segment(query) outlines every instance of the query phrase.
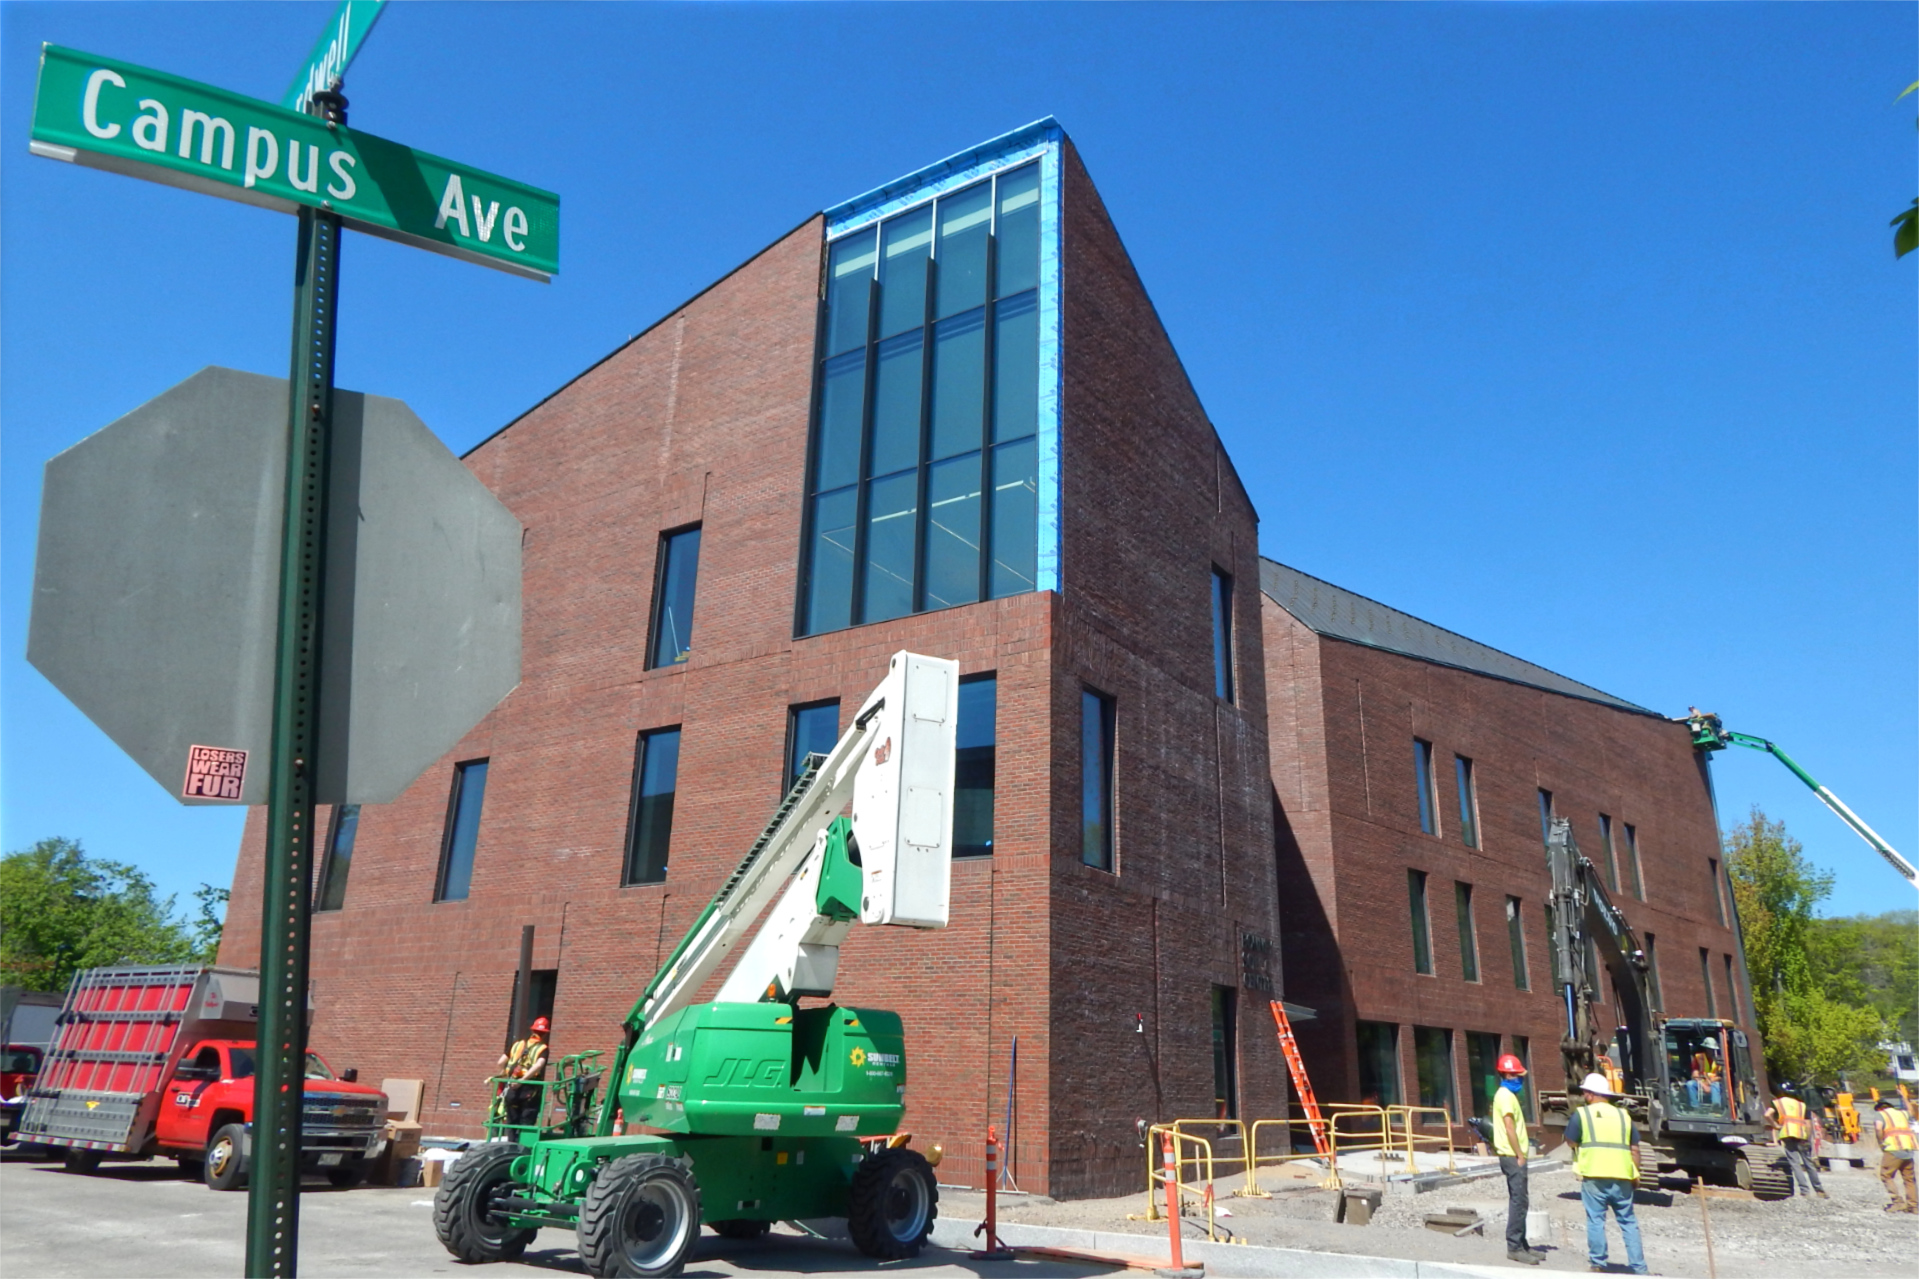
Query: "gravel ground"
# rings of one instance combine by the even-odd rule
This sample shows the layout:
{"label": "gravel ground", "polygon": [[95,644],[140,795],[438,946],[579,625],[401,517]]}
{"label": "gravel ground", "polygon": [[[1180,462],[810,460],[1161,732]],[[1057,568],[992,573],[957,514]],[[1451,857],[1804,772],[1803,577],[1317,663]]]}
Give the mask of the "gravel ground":
{"label": "gravel ground", "polygon": [[[1840,1167],[1824,1176],[1830,1200],[1798,1198],[1772,1203],[1717,1197],[1705,1198],[1717,1275],[1722,1279],[1831,1279],[1919,1275],[1919,1217],[1882,1212],[1886,1197],[1874,1171]],[[1267,1199],[1234,1198],[1220,1188],[1221,1225],[1254,1245],[1475,1264],[1504,1261],[1505,1187],[1496,1176],[1418,1194],[1401,1184],[1390,1187],[1370,1226],[1336,1224],[1336,1194],[1296,1182]],[[1699,1197],[1687,1193],[1683,1179],[1671,1191],[1640,1195],[1636,1210],[1649,1265],[1656,1274],[1704,1278],[1710,1274]],[[1144,1192],[1122,1198],[1058,1202],[1035,1196],[1001,1196],[1000,1218],[1008,1222],[1164,1236],[1165,1221],[1127,1220],[1144,1212]],[[1585,1271],[1584,1216],[1576,1179],[1565,1165],[1540,1160],[1531,1185],[1532,1208],[1549,1212],[1554,1233],[1541,1270]],[[1483,1235],[1453,1238],[1424,1227],[1425,1216],[1455,1207],[1475,1209],[1485,1222]],[[984,1197],[978,1192],[941,1188],[942,1217],[984,1216]],[[1624,1256],[1615,1224],[1609,1226],[1610,1259],[1622,1272]],[[1189,1217],[1183,1223],[1186,1238],[1203,1237],[1203,1226]]]}

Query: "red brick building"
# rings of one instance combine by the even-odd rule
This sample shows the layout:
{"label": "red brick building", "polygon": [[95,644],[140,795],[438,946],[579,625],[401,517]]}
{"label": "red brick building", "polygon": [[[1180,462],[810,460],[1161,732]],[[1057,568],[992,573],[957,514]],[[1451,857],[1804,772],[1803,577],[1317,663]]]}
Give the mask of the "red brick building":
{"label": "red brick building", "polygon": [[[1256,516],[1071,142],[1047,119],[813,216],[475,448],[465,461],[525,525],[522,685],[395,804],[325,813],[313,932],[314,1046],[367,1078],[421,1078],[427,1132],[477,1135],[509,1019],[523,926],[534,926],[532,1003],[552,1015],[557,1054],[609,1047],[647,979],[759,833],[807,750],[826,748],[900,648],[958,659],[963,679],[951,927],[939,932],[856,929],[842,953],[838,1002],[899,1010],[909,1033],[908,1126],[948,1149],[943,1180],[980,1182],[984,1128],[1015,1112],[1011,1168],[1025,1188],[1064,1197],[1131,1191],[1143,1182],[1136,1119],[1285,1113],[1287,1087],[1265,1000],[1324,1007],[1309,1039],[1333,1096],[1352,1092],[1355,1019],[1460,1027],[1419,1001],[1446,976],[1412,979],[1384,946],[1364,964],[1339,958],[1377,935],[1404,942],[1404,860],[1416,850],[1436,882],[1469,877],[1457,849],[1408,835],[1400,784],[1375,771],[1370,802],[1350,691],[1367,685],[1366,733],[1413,730],[1512,770],[1542,701],[1566,701],[1590,752],[1568,735],[1541,757],[1564,761],[1564,797],[1636,820],[1661,857],[1650,881],[1681,911],[1680,849],[1711,848],[1712,826],[1678,730],[1639,709],[1565,697],[1324,639],[1262,594]],[[256,962],[263,822],[256,813],[241,849],[221,962]],[[1551,1039],[1549,997],[1507,994],[1464,1024]],[[1520,842],[1525,813],[1494,815],[1502,875],[1482,890],[1539,897]],[[1676,916],[1665,936],[1731,936]],[[1375,857],[1397,867],[1383,879],[1352,861]]]}
{"label": "red brick building", "polygon": [[1318,1018],[1299,1027],[1302,1053],[1322,1098],[1446,1105],[1456,1117],[1484,1106],[1496,1055],[1511,1051],[1526,1060],[1538,1087],[1562,1087],[1559,1043],[1564,1027],[1548,943],[1545,823],[1551,815],[1569,819],[1580,848],[1607,877],[1609,893],[1652,953],[1654,981],[1669,1016],[1727,1016],[1754,1032],[1744,963],[1723,871],[1710,783],[1686,725],[1271,561],[1260,566],[1287,1000],[1315,1008]]}

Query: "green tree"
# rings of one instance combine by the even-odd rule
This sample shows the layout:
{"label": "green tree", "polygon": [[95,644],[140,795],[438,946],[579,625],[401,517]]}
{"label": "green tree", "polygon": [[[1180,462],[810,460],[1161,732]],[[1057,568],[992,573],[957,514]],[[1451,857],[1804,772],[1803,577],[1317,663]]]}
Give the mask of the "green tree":
{"label": "green tree", "polygon": [[[1894,247],[1896,257],[1901,257],[1919,248],[1919,198],[1915,198],[1910,208],[1895,216],[1890,225],[1895,229]],[[1898,96],[1901,100],[1919,90],[1919,81],[1916,81]]]}
{"label": "green tree", "polygon": [[1847,1001],[1847,990],[1829,989],[1815,960],[1822,923],[1813,911],[1831,892],[1832,876],[1806,860],[1801,844],[1755,806],[1746,822],[1730,830],[1725,839],[1725,865],[1739,913],[1758,1027],[1764,1040],[1769,1073],[1782,1080],[1828,1080],[1841,1073],[1876,1069],[1884,1063],[1876,1044],[1885,1031],[1882,1015],[1868,1004]]}
{"label": "green tree", "polygon": [[195,942],[186,925],[173,918],[174,898],[158,899],[152,881],[132,865],[88,858],[77,841],[55,837],[0,858],[0,981],[40,990],[64,991],[74,973],[90,967],[127,963],[188,963],[196,957]]}
{"label": "green tree", "polygon": [[1817,919],[1810,939],[1809,956],[1816,982],[1828,996],[1841,1002],[1874,1008],[1887,1023],[1892,1038],[1912,1042],[1919,1039],[1919,912],[1904,910],[1875,915]]}
{"label": "green tree", "polygon": [[230,894],[230,890],[203,883],[194,892],[198,912],[192,924],[194,945],[197,960],[210,964],[216,960],[223,932],[224,916]]}

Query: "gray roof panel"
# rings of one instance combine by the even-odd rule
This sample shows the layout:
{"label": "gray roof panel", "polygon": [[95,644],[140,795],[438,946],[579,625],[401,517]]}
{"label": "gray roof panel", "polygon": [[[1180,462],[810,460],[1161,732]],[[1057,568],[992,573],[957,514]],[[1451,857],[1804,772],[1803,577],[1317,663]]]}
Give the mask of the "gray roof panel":
{"label": "gray roof panel", "polygon": [[1658,715],[1652,711],[1279,563],[1261,557],[1261,592],[1307,627],[1318,634],[1642,714]]}

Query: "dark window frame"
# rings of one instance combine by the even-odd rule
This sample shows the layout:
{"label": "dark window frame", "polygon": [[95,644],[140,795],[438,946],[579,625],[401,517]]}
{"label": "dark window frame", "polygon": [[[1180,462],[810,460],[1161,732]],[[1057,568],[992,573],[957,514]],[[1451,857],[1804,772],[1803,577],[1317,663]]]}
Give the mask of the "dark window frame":
{"label": "dark window frame", "polygon": [[1629,864],[1632,873],[1633,893],[1636,899],[1643,901],[1647,900],[1646,895],[1636,825],[1629,822],[1621,822],[1625,833]]}
{"label": "dark window frame", "polygon": [[1658,961],[1656,935],[1648,931],[1645,935],[1645,952],[1648,968],[1648,981],[1654,1012],[1662,1011],[1664,1007],[1663,991]]}
{"label": "dark window frame", "polygon": [[1705,1017],[1711,1019],[1718,1017],[1717,1006],[1713,985],[1711,967],[1711,952],[1709,947],[1698,947],[1705,1000]]}
{"label": "dark window frame", "polygon": [[[1081,760],[1081,797],[1080,816],[1082,864],[1105,873],[1117,874],[1116,795],[1117,760],[1117,698],[1088,685],[1082,685]],[[1099,770],[1101,847],[1088,856],[1087,788],[1091,771],[1095,767]],[[1099,717],[1100,757],[1097,763],[1086,760],[1087,718],[1096,705]]]}
{"label": "dark window frame", "polygon": [[1415,778],[1418,795],[1418,808],[1420,828],[1423,834],[1441,838],[1441,824],[1439,820],[1436,784],[1433,765],[1435,750],[1432,742],[1416,736],[1413,740],[1414,746]]}
{"label": "dark window frame", "polygon": [[831,707],[834,711],[835,734],[833,739],[836,743],[842,731],[839,727],[841,698],[830,698],[788,705],[788,713],[781,795],[785,795],[797,782],[805,756],[798,754],[800,719],[803,713]]}
{"label": "dark window frame", "polygon": [[1464,881],[1455,881],[1455,905],[1459,932],[1462,981],[1478,984],[1481,979],[1473,899],[1473,885]]}
{"label": "dark window frame", "polygon": [[[341,804],[333,807],[325,843],[318,889],[312,910],[315,914],[342,911],[362,806],[355,804]],[[341,855],[340,849],[343,832],[345,836],[345,855]]]}
{"label": "dark window frame", "polygon": [[1234,576],[1215,564],[1211,567],[1210,586],[1214,667],[1214,693],[1216,698],[1229,704],[1236,704],[1234,601]]}
{"label": "dark window frame", "polygon": [[[490,756],[455,762],[443,828],[443,834],[435,882],[433,902],[466,901],[470,895],[472,874],[477,862],[477,843],[483,812],[485,789],[490,776]],[[466,882],[460,896],[448,896],[449,872],[453,869],[452,858],[458,833],[458,821],[470,769],[476,766],[484,767],[479,809],[474,818],[472,850],[465,868]]]}
{"label": "dark window frame", "polygon": [[675,745],[673,796],[677,797],[678,750],[683,746],[683,725],[669,725],[640,731],[636,734],[634,760],[629,796],[629,808],[620,883],[621,888],[665,884],[669,873],[672,824],[672,807],[668,809],[665,838],[667,847],[659,851],[657,877],[640,877],[634,872],[639,840],[644,833],[641,829],[643,800],[658,797],[641,794],[649,753],[655,740],[671,733],[680,739]]}
{"label": "dark window frame", "polygon": [[1608,814],[1601,812],[1597,815],[1600,834],[1600,846],[1605,856],[1605,867],[1608,887],[1612,893],[1617,894],[1621,891],[1621,882],[1619,874],[1614,834],[1615,820]]}
{"label": "dark window frame", "polygon": [[1480,843],[1475,771],[1472,758],[1455,753],[1455,772],[1459,803],[1461,827],[1461,839],[1464,846],[1477,849]]}
{"label": "dark window frame", "polygon": [[1239,1090],[1237,1015],[1238,993],[1236,988],[1214,984],[1211,989],[1212,1039],[1213,1046],[1216,1118],[1234,1120],[1239,1118]]}
{"label": "dark window frame", "polygon": [[694,608],[688,610],[686,642],[679,657],[671,660],[662,660],[661,646],[664,639],[664,616],[670,603],[667,597],[667,584],[674,541],[690,533],[700,537],[692,552],[693,598],[697,600],[700,552],[703,548],[703,521],[694,522],[662,531],[657,539],[653,594],[649,612],[649,625],[644,670],[683,668],[691,651],[692,616]]}
{"label": "dark window frame", "polygon": [[1709,873],[1712,885],[1716,921],[1720,927],[1729,927],[1729,920],[1723,886],[1724,880],[1719,859],[1708,857]]}
{"label": "dark window frame", "polygon": [[[1460,1115],[1457,1100],[1458,1088],[1456,1075],[1458,1053],[1453,1028],[1413,1025],[1415,1073],[1415,1084],[1419,1090],[1419,1108],[1442,1107],[1455,1119]],[[1435,1080],[1443,1080],[1443,1091],[1436,1102],[1428,1101],[1427,1081],[1429,1077]],[[1443,1057],[1443,1069],[1428,1069],[1428,1045],[1435,1046]],[[1432,1125],[1431,1119],[1422,1118],[1419,1122],[1423,1126]]]}
{"label": "dark window frame", "polygon": [[[1398,1105],[1404,1094],[1400,1024],[1356,1019],[1354,1035],[1361,1101],[1371,1094],[1377,1105]],[[1370,1080],[1376,1086],[1368,1090],[1368,1073],[1376,1073],[1381,1065],[1389,1067],[1391,1076]]]}
{"label": "dark window frame", "polygon": [[1553,791],[1540,786],[1537,790],[1542,830],[1542,846],[1550,844],[1552,818],[1556,815]]}
{"label": "dark window frame", "polygon": [[1431,938],[1430,907],[1427,872],[1408,867],[1409,911],[1412,928],[1411,935],[1415,973],[1421,975],[1435,976]]}
{"label": "dark window frame", "polygon": [[982,750],[987,752],[988,783],[986,787],[987,831],[988,837],[984,845],[973,843],[962,845],[959,841],[958,809],[960,796],[958,775],[965,762],[956,760],[955,830],[952,856],[956,859],[975,859],[993,856],[997,770],[997,671],[979,673],[960,679],[960,698],[963,707],[968,687],[989,683],[993,685],[994,722],[992,726],[992,743],[984,747],[959,747],[957,751]]}
{"label": "dark window frame", "polygon": [[1524,915],[1522,898],[1510,894],[1505,896],[1505,906],[1515,990],[1530,992],[1529,958],[1524,933]]}

